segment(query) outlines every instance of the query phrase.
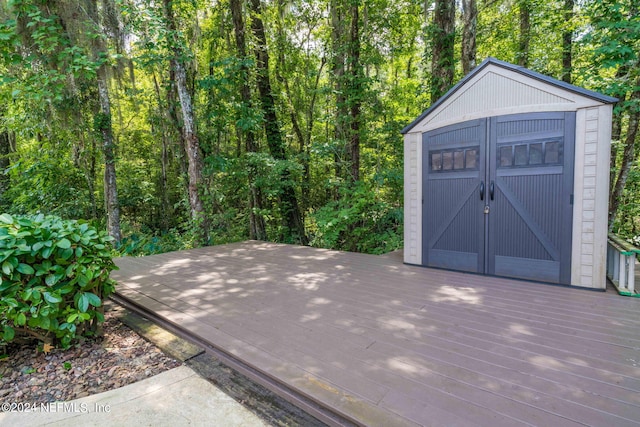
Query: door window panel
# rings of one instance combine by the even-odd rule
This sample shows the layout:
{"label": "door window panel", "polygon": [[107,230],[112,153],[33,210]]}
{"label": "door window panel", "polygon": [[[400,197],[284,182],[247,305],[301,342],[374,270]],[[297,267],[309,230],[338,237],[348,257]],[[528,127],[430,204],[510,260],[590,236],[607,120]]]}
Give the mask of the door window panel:
{"label": "door window panel", "polygon": [[526,166],[528,163],[528,154],[527,145],[516,145],[515,148],[514,161],[514,165],[517,166]]}
{"label": "door window panel", "polygon": [[442,169],[441,152],[437,152],[433,153],[432,151],[431,156],[431,170],[434,171],[439,171]]}
{"label": "door window panel", "polygon": [[455,151],[453,154],[454,158],[453,163],[453,168],[457,170],[465,168],[464,161],[465,154],[464,151]]}
{"label": "door window panel", "polygon": [[453,152],[448,151],[450,152],[443,152],[442,155],[442,169],[445,170],[452,170],[453,168]]}
{"label": "door window panel", "polygon": [[531,143],[529,149],[529,164],[532,165],[537,165],[542,164],[543,154],[542,156],[543,150],[542,143]]}
{"label": "door window panel", "polygon": [[476,149],[468,149],[470,150],[466,150],[466,155],[465,153],[466,161],[466,169],[476,169],[477,167],[477,160],[478,150]]}
{"label": "door window panel", "polygon": [[499,165],[502,167],[511,167],[513,163],[512,154],[512,146],[508,145],[510,146],[504,146],[500,147],[499,152]]}
{"label": "door window panel", "polygon": [[560,142],[545,142],[545,164],[555,164],[559,163],[560,159]]}

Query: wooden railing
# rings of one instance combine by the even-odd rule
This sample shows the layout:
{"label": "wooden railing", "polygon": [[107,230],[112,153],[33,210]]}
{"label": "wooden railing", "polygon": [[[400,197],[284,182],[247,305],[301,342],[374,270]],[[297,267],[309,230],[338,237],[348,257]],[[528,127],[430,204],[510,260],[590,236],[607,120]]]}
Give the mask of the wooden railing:
{"label": "wooden railing", "polygon": [[609,233],[608,237],[607,254],[607,276],[617,288],[620,294],[630,296],[636,296],[640,295],[635,289],[635,263],[636,255],[640,253],[640,249],[627,242],[613,233]]}

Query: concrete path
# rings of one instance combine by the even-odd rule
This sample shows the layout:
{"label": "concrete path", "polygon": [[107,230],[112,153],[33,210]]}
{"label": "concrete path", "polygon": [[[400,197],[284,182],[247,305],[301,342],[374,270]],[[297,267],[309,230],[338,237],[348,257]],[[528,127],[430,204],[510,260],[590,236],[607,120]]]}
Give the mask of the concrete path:
{"label": "concrete path", "polygon": [[187,366],[181,366],[150,378],[110,391],[67,402],[52,403],[38,406],[34,412],[0,412],[0,426],[63,426],[67,427],[80,426],[169,426],[210,426],[214,425],[235,426],[253,426],[260,427],[269,425]]}

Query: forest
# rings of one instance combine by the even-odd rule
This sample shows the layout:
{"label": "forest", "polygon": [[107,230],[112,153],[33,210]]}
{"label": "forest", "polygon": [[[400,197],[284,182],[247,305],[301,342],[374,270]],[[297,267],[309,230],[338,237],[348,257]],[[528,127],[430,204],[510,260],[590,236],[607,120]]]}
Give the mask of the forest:
{"label": "forest", "polygon": [[403,195],[403,140],[399,131],[485,58],[494,57],[620,99],[615,106],[611,149],[610,230],[640,244],[640,172],[638,168],[640,105],[640,17],[638,0],[186,0],[0,0],[0,212],[15,214],[51,214],[70,219],[84,219],[109,232],[122,254],[140,255],[248,239],[300,244],[378,254],[402,247]]}

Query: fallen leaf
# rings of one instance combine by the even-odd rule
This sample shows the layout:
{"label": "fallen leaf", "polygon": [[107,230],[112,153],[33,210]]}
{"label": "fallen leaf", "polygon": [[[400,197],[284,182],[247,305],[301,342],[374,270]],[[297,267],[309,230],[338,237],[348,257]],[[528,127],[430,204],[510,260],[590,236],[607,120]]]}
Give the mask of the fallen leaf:
{"label": "fallen leaf", "polygon": [[45,343],[43,346],[43,352],[46,354],[50,353],[54,348],[54,346],[48,343]]}

